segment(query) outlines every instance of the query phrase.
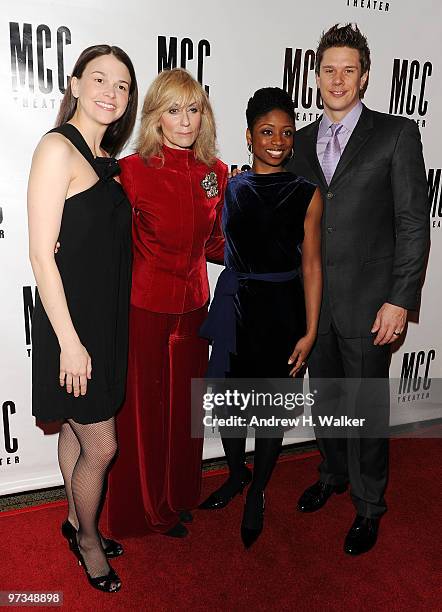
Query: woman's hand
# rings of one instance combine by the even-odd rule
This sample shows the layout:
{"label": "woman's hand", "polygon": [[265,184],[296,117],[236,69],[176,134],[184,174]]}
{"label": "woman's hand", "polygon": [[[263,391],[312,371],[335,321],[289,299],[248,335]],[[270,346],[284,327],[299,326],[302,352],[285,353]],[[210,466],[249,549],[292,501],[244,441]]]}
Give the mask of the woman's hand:
{"label": "woman's hand", "polygon": [[298,341],[287,363],[295,365],[290,372],[290,376],[295,376],[303,367],[316,339],[316,332],[318,325],[322,293],[321,239],[322,202],[319,189],[316,189],[308,207],[304,223],[304,239],[302,247],[302,268],[305,299],[307,334]]}
{"label": "woman's hand", "polygon": [[238,175],[248,171],[248,169],[247,168],[243,169],[236,167],[228,173],[228,179],[230,179],[235,177]]}
{"label": "woman's hand", "polygon": [[301,369],[305,364],[307,358],[312,348],[315,341],[315,336],[305,336],[300,338],[295,347],[289,359],[288,363],[289,365],[294,364],[294,366],[290,372],[290,375],[294,377]]}
{"label": "woman's hand", "polygon": [[60,355],[60,371],[59,378],[60,386],[65,386],[68,393],[73,393],[75,397],[86,394],[87,388],[87,380],[91,378],[91,374],[92,368],[91,359],[85,347],[79,342],[75,342],[65,347],[62,347]]}

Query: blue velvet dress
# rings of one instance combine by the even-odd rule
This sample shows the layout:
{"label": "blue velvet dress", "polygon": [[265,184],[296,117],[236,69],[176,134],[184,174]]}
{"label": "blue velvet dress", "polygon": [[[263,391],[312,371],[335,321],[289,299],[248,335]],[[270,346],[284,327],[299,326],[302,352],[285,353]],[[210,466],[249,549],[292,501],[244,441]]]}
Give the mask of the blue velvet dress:
{"label": "blue velvet dress", "polygon": [[[305,179],[288,172],[265,174],[248,172],[237,175],[228,182],[223,213],[223,225],[226,242],[225,255],[226,268],[236,273],[237,285],[233,294],[236,331],[236,351],[230,354],[229,367],[225,374],[212,371],[212,375],[238,378],[285,377],[289,374],[288,359],[298,339],[305,334],[306,324],[304,295],[301,273],[301,248],[304,236],[304,218],[316,186]],[[292,270],[291,279],[280,282],[276,280]],[[260,274],[267,280],[258,280]]]}

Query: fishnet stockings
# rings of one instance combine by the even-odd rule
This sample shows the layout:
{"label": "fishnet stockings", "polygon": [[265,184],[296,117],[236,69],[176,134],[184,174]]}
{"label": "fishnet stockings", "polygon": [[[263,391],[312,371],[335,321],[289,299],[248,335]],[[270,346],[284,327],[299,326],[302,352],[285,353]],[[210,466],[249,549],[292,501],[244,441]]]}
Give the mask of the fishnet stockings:
{"label": "fishnet stockings", "polygon": [[104,481],[108,467],[117,449],[115,426],[115,418],[106,421],[90,424],[80,424],[71,420],[63,424],[59,442],[59,455],[60,465],[65,482],[67,496],[69,504],[69,517],[74,527],[78,527],[78,543],[88,571],[91,577],[102,576],[108,574],[110,568],[103,550],[98,530],[98,513],[102,496]]}
{"label": "fishnet stockings", "polygon": [[72,478],[72,473],[80,455],[80,445],[76,436],[72,428],[68,422],[64,422],[59,433],[58,446],[58,458],[61,471],[64,481],[66,495],[68,502],[68,521],[78,530],[78,519],[76,514],[74,501],[73,499],[71,482]]}
{"label": "fishnet stockings", "polygon": [[[79,525],[72,493],[72,473],[80,454],[80,445],[76,436],[71,426],[68,422],[64,422],[60,430],[58,442],[58,458],[60,467],[64,481],[65,490],[68,503],[68,519],[72,526],[77,530]],[[103,548],[109,545],[110,540],[106,538],[100,533],[100,537]]]}

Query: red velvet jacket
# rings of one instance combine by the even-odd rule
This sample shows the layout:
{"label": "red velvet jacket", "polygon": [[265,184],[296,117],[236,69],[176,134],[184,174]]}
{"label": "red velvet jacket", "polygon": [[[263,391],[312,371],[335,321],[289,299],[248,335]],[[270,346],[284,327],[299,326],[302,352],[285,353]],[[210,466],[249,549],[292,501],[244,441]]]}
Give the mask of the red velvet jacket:
{"label": "red velvet jacket", "polygon": [[[120,160],[122,184],[133,207],[133,249],[134,253],[131,302],[134,306],[161,313],[185,313],[201,307],[209,300],[209,289],[206,260],[223,264],[224,254],[224,241],[221,225],[221,215],[228,170],[226,165],[218,159],[211,168],[196,159],[191,150],[174,149],[164,146],[164,166],[158,158],[153,158],[149,164],[145,163],[137,153]],[[218,194],[212,197],[200,183],[212,170],[217,176]]]}

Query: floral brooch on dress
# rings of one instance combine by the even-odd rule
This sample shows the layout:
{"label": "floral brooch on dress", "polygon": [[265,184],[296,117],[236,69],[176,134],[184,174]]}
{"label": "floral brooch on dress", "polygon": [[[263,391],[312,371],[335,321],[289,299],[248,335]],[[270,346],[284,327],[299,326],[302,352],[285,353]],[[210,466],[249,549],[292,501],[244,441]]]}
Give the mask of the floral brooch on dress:
{"label": "floral brooch on dress", "polygon": [[217,178],[216,172],[212,171],[206,175],[200,184],[206,192],[207,197],[210,198],[216,197],[219,194]]}

